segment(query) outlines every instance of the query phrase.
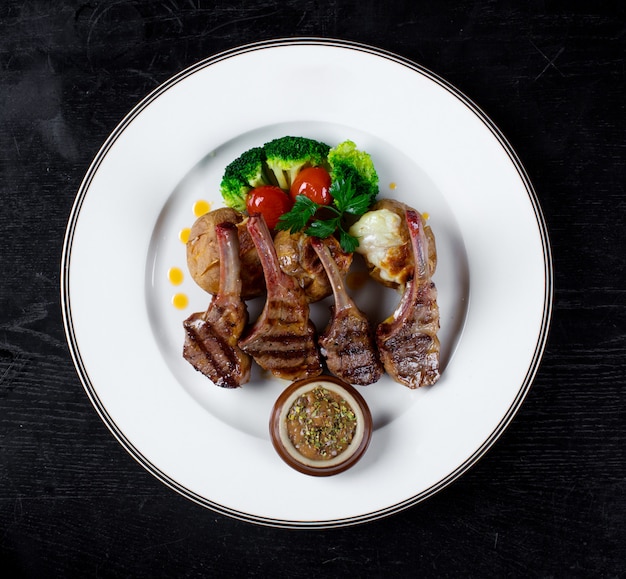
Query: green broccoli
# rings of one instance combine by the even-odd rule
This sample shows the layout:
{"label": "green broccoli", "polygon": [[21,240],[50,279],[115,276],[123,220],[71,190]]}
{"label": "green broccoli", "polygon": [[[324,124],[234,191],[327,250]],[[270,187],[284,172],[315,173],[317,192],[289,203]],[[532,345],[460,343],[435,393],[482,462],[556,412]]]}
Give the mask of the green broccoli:
{"label": "green broccoli", "polygon": [[287,136],[270,141],[264,145],[267,167],[273,174],[279,187],[285,190],[289,190],[291,184],[299,172],[305,167],[325,165],[330,147],[324,143],[308,138]]}
{"label": "green broccoli", "polygon": [[247,194],[254,188],[275,183],[267,175],[265,162],[266,156],[263,147],[255,147],[246,151],[228,165],[225,169],[220,187],[222,196],[226,205],[240,211],[245,211]]}
{"label": "green broccoli", "polygon": [[356,148],[356,144],[350,140],[346,140],[330,150],[328,154],[328,162],[330,166],[331,181],[336,182],[341,181],[350,182],[355,189],[357,194],[362,195],[368,195],[372,201],[379,192],[378,185],[378,176],[371,158],[369,154]]}
{"label": "green broccoli", "polygon": [[254,147],[244,152],[225,168],[220,188],[225,204],[239,211],[245,211],[247,194],[253,189],[265,185],[275,185],[288,192],[293,181],[301,170],[307,167],[323,166],[329,168],[332,182],[349,184],[354,190],[354,194],[371,203],[378,193],[378,177],[371,158],[367,152],[357,150],[355,143],[348,140],[331,149],[327,144],[309,138],[286,136],[265,143],[263,147]]}

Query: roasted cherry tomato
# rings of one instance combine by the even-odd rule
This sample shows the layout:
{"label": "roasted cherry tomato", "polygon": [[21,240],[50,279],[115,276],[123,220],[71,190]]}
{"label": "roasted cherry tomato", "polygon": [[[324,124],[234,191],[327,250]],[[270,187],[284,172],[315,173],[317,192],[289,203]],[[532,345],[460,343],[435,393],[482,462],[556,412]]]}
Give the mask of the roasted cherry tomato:
{"label": "roasted cherry tomato", "polygon": [[278,187],[269,185],[259,187],[252,190],[248,195],[246,201],[247,210],[249,214],[258,213],[262,214],[270,231],[276,227],[279,217],[290,210],[293,205],[293,200],[283,190]]}
{"label": "roasted cherry tomato", "polygon": [[290,190],[291,196],[294,200],[297,195],[303,194],[311,200],[321,205],[328,205],[333,201],[329,191],[331,183],[331,179],[329,173],[322,167],[311,167],[302,170],[293,181]]}

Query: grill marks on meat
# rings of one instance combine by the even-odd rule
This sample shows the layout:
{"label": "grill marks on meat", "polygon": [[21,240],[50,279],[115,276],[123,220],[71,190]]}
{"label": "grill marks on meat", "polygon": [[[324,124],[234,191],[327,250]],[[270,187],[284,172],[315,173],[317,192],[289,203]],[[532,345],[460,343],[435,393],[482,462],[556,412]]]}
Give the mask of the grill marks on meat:
{"label": "grill marks on meat", "polygon": [[330,372],[349,383],[360,385],[369,385],[379,380],[383,369],[377,353],[372,325],[358,308],[346,291],[340,270],[327,245],[321,239],[311,238],[313,247],[318,255],[330,282],[336,303],[331,308],[331,318],[327,327],[319,339],[320,348]]}
{"label": "grill marks on meat", "polygon": [[386,371],[397,381],[411,388],[434,384],[440,376],[439,363],[439,342],[437,335],[439,328],[439,314],[436,288],[431,279],[428,263],[428,242],[420,215],[415,210],[407,210],[406,217],[414,260],[415,271],[406,284],[403,296],[393,316],[379,325],[376,334],[376,339],[380,355]]}
{"label": "grill marks on meat", "polygon": [[322,371],[319,346],[329,372],[350,383],[364,385],[376,382],[385,370],[394,380],[412,388],[434,384],[439,378],[439,314],[436,288],[431,279],[432,271],[428,264],[429,240],[422,218],[415,210],[407,209],[405,214],[414,266],[396,311],[373,332],[369,321],[349,296],[344,285],[344,275],[326,242],[312,238],[312,249],[317,255],[329,281],[335,300],[329,323],[317,342],[315,328],[309,318],[308,300],[298,281],[281,270],[276,249],[265,221],[258,215],[249,216],[247,228],[261,263],[267,289],[267,297],[263,311],[247,334],[243,336],[248,320],[248,313],[242,297],[241,265],[237,229],[233,223],[220,223],[215,229],[220,261],[219,290],[205,312],[192,314],[183,322],[185,333],[183,356],[193,367],[223,388],[236,388],[250,380],[252,358],[264,369],[280,378],[290,380],[321,375]]}
{"label": "grill marks on meat", "polygon": [[231,223],[223,223],[216,226],[216,231],[220,261],[220,276],[219,289],[210,304],[206,312],[193,314],[183,322],[185,337],[183,356],[196,369],[208,377],[218,386],[226,388],[236,388],[249,381],[252,359],[239,348],[238,342],[248,321],[248,314],[245,304],[241,298],[241,284],[238,232],[235,225]]}
{"label": "grill marks on meat", "polygon": [[303,291],[294,279],[281,271],[271,235],[263,218],[259,215],[250,215],[247,226],[258,253],[263,269],[266,283],[267,295],[264,309],[246,337],[238,342],[242,350],[252,356],[259,366],[280,378],[291,380],[319,375],[323,371],[315,339],[315,329],[309,318],[309,306]]}

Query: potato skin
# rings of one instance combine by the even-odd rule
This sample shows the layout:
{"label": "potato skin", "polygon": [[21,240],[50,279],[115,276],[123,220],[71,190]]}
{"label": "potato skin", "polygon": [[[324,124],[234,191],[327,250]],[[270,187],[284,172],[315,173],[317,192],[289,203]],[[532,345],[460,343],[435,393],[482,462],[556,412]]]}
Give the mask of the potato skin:
{"label": "potato skin", "polygon": [[[304,292],[309,303],[316,302],[332,294],[332,289],[327,275],[311,242],[311,238],[302,232],[292,233],[285,231],[279,231],[274,238],[274,242],[281,270],[286,274],[294,277]],[[352,262],[352,254],[344,252],[335,237],[331,236],[323,240],[328,247],[342,274],[346,274]]]}
{"label": "potato skin", "polygon": [[[413,271],[414,265],[408,229],[406,222],[406,211],[411,208],[404,203],[391,199],[381,199],[372,206],[371,211],[386,209],[395,213],[401,218],[399,232],[403,244],[388,249],[384,264],[386,271],[399,281],[395,283],[382,277],[380,268],[370,263],[364,255],[370,275],[377,281],[388,287],[395,288],[403,286]],[[428,240],[428,261],[431,276],[435,271],[437,260],[435,238],[431,228],[422,217],[425,234]]]}
{"label": "potato skin", "polygon": [[240,248],[242,287],[242,299],[249,299],[262,295],[265,291],[265,283],[262,267],[255,248],[246,226],[247,219],[242,213],[227,207],[223,207],[210,212],[198,218],[192,226],[186,248],[188,270],[198,286],[214,296],[219,291],[219,254],[215,229],[218,224],[228,222],[237,225]]}

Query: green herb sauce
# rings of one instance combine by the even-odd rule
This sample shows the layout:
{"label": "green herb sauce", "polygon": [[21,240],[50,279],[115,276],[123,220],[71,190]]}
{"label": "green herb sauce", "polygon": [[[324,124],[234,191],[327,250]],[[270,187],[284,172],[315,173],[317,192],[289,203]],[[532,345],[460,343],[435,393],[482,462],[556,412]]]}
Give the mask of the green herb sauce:
{"label": "green herb sauce", "polygon": [[304,457],[314,460],[328,460],[334,458],[347,449],[351,442],[355,433],[357,420],[354,412],[348,403],[339,395],[318,385],[313,389],[303,394],[296,399],[287,413],[287,430],[289,438],[294,446]]}

